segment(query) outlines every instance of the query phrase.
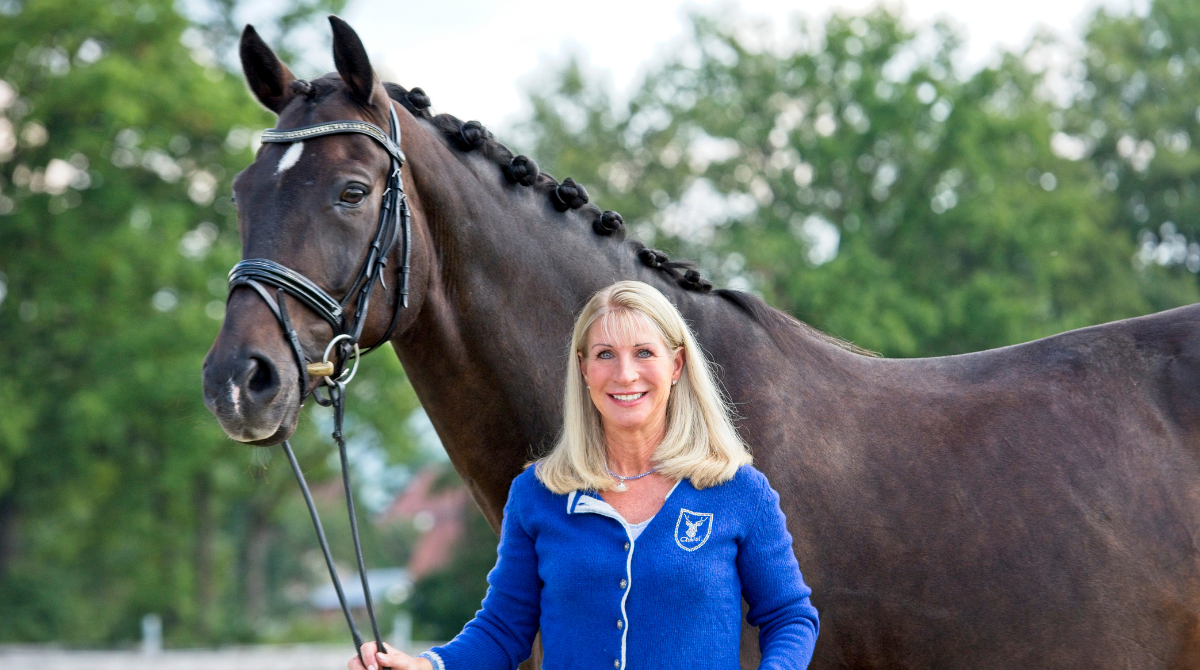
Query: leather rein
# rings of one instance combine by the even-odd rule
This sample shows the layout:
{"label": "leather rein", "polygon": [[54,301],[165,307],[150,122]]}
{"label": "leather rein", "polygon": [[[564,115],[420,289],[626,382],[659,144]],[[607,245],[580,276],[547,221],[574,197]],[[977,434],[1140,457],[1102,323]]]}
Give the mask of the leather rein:
{"label": "leather rein", "polygon": [[[411,251],[411,214],[402,185],[400,168],[406,158],[400,148],[400,128],[395,109],[389,102],[389,133],[365,121],[334,121],[286,130],[264,129],[262,143],[290,143],[332,134],[363,134],[373,139],[389,153],[390,163],[387,185],[383,195],[376,233],[354,283],[339,301],[303,274],[267,258],[243,259],[229,272],[229,295],[239,286],[247,286],[262,297],[278,321],[293,352],[299,370],[300,404],[304,403],[313,376],[323,377],[328,396],[322,398],[319,386],[311,393],[319,404],[334,408],[333,438],[337,444],[354,548],[368,615],[378,650],[384,650],[365,568],[351,488],[347,452],[343,432],[345,387],[356,374],[361,356],[389,341],[397,326],[401,310],[408,306],[409,275]],[[362,352],[359,343],[371,299],[377,281],[387,288],[383,273],[393,248],[403,241],[397,301],[389,327],[382,338]],[[289,442],[285,440],[282,445],[306,502],[336,592],[361,662],[367,666],[362,654],[363,638],[357,627],[343,589],[311,493]],[[286,297],[290,296],[329,323],[334,333],[319,363],[308,360],[288,313]],[[353,316],[348,320],[346,311],[357,295]],[[336,363],[329,358],[336,348]],[[353,368],[345,369],[352,355]],[[275,288],[273,296],[266,286]]]}

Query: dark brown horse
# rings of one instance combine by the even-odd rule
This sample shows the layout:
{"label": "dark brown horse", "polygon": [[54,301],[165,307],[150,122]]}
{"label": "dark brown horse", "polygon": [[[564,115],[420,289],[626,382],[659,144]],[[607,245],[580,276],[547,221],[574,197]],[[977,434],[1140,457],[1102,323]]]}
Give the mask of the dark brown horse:
{"label": "dark brown horse", "polygon": [[[721,369],[721,381],[741,411],[740,429],[780,495],[799,560],[823,619],[814,668],[1200,668],[1200,307],[1188,307],[987,352],[935,359],[891,360],[863,356],[743,294],[711,290],[697,275],[624,238],[620,219],[587,203],[583,188],[538,173],[533,161],[511,155],[480,126],[429,113],[425,93],[379,82],[354,31],[334,19],[336,74],[300,84],[250,28],[243,34],[241,55],[249,87],[285,128],[346,118],[386,125],[388,105],[397,107],[408,161],[402,178],[413,208],[412,295],[392,343],[454,464],[494,527],[498,527],[509,483],[530,457],[547,447],[559,426],[565,351],[573,315],[591,293],[617,279],[638,279],[656,286],[675,302]],[[348,290],[373,234],[389,159],[382,149],[364,136],[334,135],[292,146],[266,145],[234,184],[244,257],[271,259],[302,272],[336,297]],[[243,287],[231,293],[225,322],[204,364],[205,400],[231,438],[254,444],[277,444],[295,430],[301,394],[294,357],[266,303]],[[377,288],[362,340],[371,345],[388,329],[395,297],[397,259],[388,265],[387,286]],[[293,302],[292,311],[307,356],[316,361],[331,334],[329,325]]]}

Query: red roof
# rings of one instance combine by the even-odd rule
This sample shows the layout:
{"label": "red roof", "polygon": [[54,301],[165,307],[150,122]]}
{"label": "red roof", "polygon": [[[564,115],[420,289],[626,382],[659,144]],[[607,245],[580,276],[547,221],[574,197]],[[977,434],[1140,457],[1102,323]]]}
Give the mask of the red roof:
{"label": "red roof", "polygon": [[414,524],[422,533],[416,543],[407,567],[414,581],[446,565],[452,559],[454,546],[464,533],[464,511],[470,502],[467,490],[459,481],[451,485],[443,485],[434,490],[434,485],[445,476],[444,467],[428,467],[419,472],[404,490],[378,517],[378,523],[408,522]]}

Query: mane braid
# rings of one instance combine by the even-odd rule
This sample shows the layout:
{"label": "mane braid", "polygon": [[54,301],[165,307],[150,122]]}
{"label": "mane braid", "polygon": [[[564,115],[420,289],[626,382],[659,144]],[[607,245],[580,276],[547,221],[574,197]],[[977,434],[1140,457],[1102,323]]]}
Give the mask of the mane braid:
{"label": "mane braid", "polygon": [[[595,234],[623,239],[625,230],[623,219],[618,212],[604,211],[590,203],[585,188],[569,178],[561,183],[548,173],[524,174],[538,169],[536,163],[526,156],[516,156],[477,121],[463,122],[449,113],[434,115],[429,111],[430,99],[419,86],[409,90],[395,83],[385,82],[383,86],[391,99],[401,104],[415,117],[428,121],[446,136],[452,145],[464,151],[477,151],[499,166],[509,181],[537,189],[548,195],[558,212],[576,208],[593,219],[592,226]],[[802,334],[858,355],[874,356],[878,354],[823,332],[770,306],[751,294],[730,289],[713,289],[712,283],[704,279],[691,261],[671,261],[664,252],[648,248],[639,240],[629,240],[630,245],[645,266],[665,272],[677,285],[686,290],[713,294],[732,303],[765,329],[776,345],[785,351],[798,349]]]}
{"label": "mane braid", "polygon": [[329,74],[317,79],[311,80],[294,80],[290,86],[292,92],[305,98],[310,109],[321,103],[331,95],[341,90],[342,83],[340,78],[331,78]]}

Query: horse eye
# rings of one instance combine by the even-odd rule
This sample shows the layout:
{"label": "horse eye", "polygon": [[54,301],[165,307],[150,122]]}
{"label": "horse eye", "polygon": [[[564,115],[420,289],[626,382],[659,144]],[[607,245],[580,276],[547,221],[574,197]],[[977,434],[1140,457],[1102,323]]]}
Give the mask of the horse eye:
{"label": "horse eye", "polygon": [[356,205],[362,202],[366,195],[366,191],[360,187],[352,186],[345,189],[341,195],[341,201],[348,204],[352,204]]}

